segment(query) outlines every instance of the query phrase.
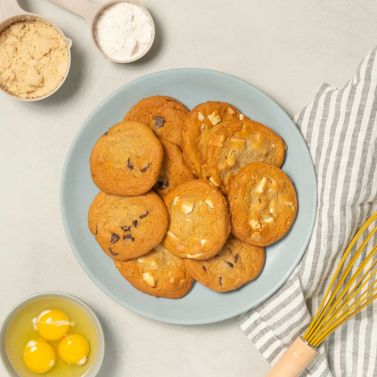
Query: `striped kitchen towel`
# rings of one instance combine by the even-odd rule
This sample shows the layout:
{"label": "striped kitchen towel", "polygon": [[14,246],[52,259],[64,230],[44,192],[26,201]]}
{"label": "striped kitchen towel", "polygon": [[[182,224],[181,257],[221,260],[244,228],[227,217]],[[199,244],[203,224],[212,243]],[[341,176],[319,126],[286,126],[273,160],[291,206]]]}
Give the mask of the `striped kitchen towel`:
{"label": "striped kitchen towel", "polygon": [[[302,110],[295,119],[310,149],[316,170],[318,182],[318,205],[316,222],[311,240],[303,259],[286,284],[269,299],[259,306],[251,310],[243,317],[242,330],[253,342],[268,362],[274,363],[296,336],[301,335],[318,307],[325,289],[343,251],[355,232],[370,215],[377,210],[377,71],[376,48],[367,55],[360,65],[353,79],[341,88],[334,88],[326,84],[322,86],[313,101]],[[377,377],[377,303],[373,304],[336,331],[321,348],[320,357],[303,375],[314,377]]]}

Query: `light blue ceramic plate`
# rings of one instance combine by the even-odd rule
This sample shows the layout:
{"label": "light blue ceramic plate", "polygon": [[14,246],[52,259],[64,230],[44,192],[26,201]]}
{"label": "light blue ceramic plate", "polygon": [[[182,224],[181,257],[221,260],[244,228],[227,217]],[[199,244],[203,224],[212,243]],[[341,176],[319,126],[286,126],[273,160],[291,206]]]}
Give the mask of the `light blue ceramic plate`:
{"label": "light blue ceramic plate", "polygon": [[[151,74],[126,84],[103,101],[89,117],[80,130],[68,154],[62,179],[61,192],[62,216],[68,239],[75,254],[84,269],[99,287],[111,297],[126,307],[146,317],[165,322],[179,324],[205,324],[224,320],[238,315],[259,304],[273,294],[288,278],[304,253],[312,233],[316,211],[316,176],[308,149],[297,127],[282,109],[271,99],[252,85],[237,78],[215,71],[199,69],[175,69]],[[89,231],[87,225],[87,213],[89,205],[98,190],[92,182],[89,169],[89,156],[94,143],[109,127],[121,119],[131,106],[144,97],[156,94],[169,95],[177,98],[190,108],[206,100],[220,100],[232,103],[248,116],[267,125],[281,135],[288,146],[287,156],[283,169],[292,178],[298,193],[299,210],[297,220],[288,235],[278,243],[267,249],[267,258],[264,270],[258,279],[239,290],[224,294],[215,293],[197,283],[187,296],[179,300],[159,299],[144,294],[136,290],[118,274],[111,259],[104,254]]]}

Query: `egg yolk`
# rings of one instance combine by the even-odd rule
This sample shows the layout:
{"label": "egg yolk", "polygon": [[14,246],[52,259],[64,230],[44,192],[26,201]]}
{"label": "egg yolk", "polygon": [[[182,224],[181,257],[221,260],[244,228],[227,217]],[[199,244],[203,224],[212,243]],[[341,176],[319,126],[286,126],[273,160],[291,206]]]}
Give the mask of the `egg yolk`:
{"label": "egg yolk", "polygon": [[58,352],[61,359],[65,362],[70,365],[78,365],[82,366],[87,362],[90,348],[89,344],[87,340],[84,336],[77,334],[67,334],[60,342],[58,348]]}
{"label": "egg yolk", "polygon": [[24,348],[23,359],[26,367],[31,371],[38,374],[43,374],[51,370],[55,365],[56,361],[56,357],[55,352],[52,346],[43,339],[35,339],[28,342]]}
{"label": "egg yolk", "polygon": [[59,341],[62,337],[68,333],[69,329],[72,324],[69,320],[69,318],[62,310],[52,309],[43,311],[35,320],[35,329],[39,332],[40,336],[49,341]]}

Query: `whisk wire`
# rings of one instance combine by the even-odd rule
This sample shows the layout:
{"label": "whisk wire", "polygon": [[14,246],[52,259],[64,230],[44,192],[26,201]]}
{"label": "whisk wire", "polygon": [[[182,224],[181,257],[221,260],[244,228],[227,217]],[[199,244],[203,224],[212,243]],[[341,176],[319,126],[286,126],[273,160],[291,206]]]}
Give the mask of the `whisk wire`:
{"label": "whisk wire", "polygon": [[354,316],[370,304],[373,300],[377,298],[377,281],[375,278],[377,274],[377,260],[371,261],[377,252],[377,244],[370,250],[347,282],[346,280],[352,272],[355,267],[356,262],[365,249],[368,244],[377,231],[377,226],[374,227],[365,238],[354,254],[349,258],[350,255],[360,237],[377,218],[377,212],[366,221],[352,239],[345,251],[336,269],[326,290],[317,312],[304,335],[304,339],[313,346],[317,347],[338,327],[350,318]]}
{"label": "whisk wire", "polygon": [[[373,261],[371,265],[367,269],[360,277],[360,275],[366,266],[375,254],[377,250],[377,244],[366,257],[360,265],[343,290],[340,295],[335,302],[333,306],[332,305],[329,314],[336,312],[339,304],[341,303],[341,299],[347,294],[346,298],[340,306],[341,309],[345,304],[359,292],[360,292],[362,288],[368,285],[368,281],[367,276],[373,272],[373,267],[377,265],[377,260]],[[361,252],[363,244],[360,248]]]}
{"label": "whisk wire", "polygon": [[[348,294],[345,300],[332,307],[327,316],[327,318],[331,318],[332,320],[328,322],[321,321],[320,325],[318,326],[316,331],[321,332],[322,328],[328,327],[337,319],[339,318],[339,313],[347,306],[349,307],[352,300],[361,292],[363,288],[367,286],[369,283],[367,276],[373,274],[371,273],[377,274],[377,269],[373,269],[377,264],[377,258],[372,264],[358,280],[354,287],[348,291]],[[361,301],[368,292],[369,291],[363,291],[357,299]],[[377,280],[375,280],[370,288],[370,289],[374,289],[377,284]],[[377,246],[373,249],[377,250]]]}
{"label": "whisk wire", "polygon": [[[326,311],[325,304],[329,309],[329,305],[335,297],[334,293],[336,293],[338,285],[335,285],[335,282],[349,254],[353,248],[357,241],[359,237],[367,227],[367,223],[370,221],[367,221],[359,230],[355,235],[346,249],[336,270],[326,291],[316,314],[307,331],[308,335],[313,331],[315,331],[320,319],[326,314],[327,309]],[[335,286],[335,290],[331,296],[330,295],[331,291]],[[356,255],[351,259],[355,260],[357,257]]]}
{"label": "whisk wire", "polygon": [[370,295],[370,298],[362,304],[361,305],[359,304],[355,305],[356,309],[356,310],[349,312],[341,317],[337,322],[328,328],[323,333],[315,334],[317,335],[311,339],[310,344],[317,348],[318,347],[319,347],[328,336],[340,326],[349,319],[355,316],[371,303],[377,298],[377,292],[376,290],[374,295]]}

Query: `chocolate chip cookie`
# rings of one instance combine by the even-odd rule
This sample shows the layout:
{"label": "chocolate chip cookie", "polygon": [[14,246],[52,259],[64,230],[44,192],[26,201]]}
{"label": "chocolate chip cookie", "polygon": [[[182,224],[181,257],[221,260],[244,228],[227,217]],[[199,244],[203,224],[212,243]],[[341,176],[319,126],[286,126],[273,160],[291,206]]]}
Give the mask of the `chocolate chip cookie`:
{"label": "chocolate chip cookie", "polygon": [[171,97],[158,95],[145,98],[141,100],[133,106],[125,116],[125,120],[129,120],[141,122],[149,126],[157,135],[161,139],[166,140],[177,145],[181,146],[181,137],[184,120],[189,110],[181,103],[177,100]]}
{"label": "chocolate chip cookie", "polygon": [[154,187],[155,191],[162,197],[166,195],[170,190],[180,184],[193,179],[193,176],[190,170],[184,162],[182,153],[179,147],[176,145],[167,141],[162,141],[164,149],[164,157],[159,177]]}
{"label": "chocolate chip cookie", "polygon": [[170,222],[169,229],[163,243],[166,248],[174,254],[179,257],[203,260],[215,256],[222,248],[228,237],[230,229],[228,212],[226,200],[220,192],[212,185],[208,181],[201,179],[197,179],[182,184],[173,189],[165,196],[164,200],[170,215]]}
{"label": "chocolate chip cookie", "polygon": [[109,194],[130,196],[131,195],[140,195],[150,190],[156,182],[159,175],[163,157],[163,149],[161,143],[151,130],[145,125],[139,122],[123,121],[114,126],[97,141],[92,151],[90,159],[90,163],[92,178],[94,182],[100,190]]}
{"label": "chocolate chip cookie", "polygon": [[213,258],[203,261],[199,261],[186,259],[185,262],[187,269],[194,279],[214,291],[223,292],[235,290],[257,278],[262,271],[265,261],[265,252],[264,248],[252,246],[241,241],[233,237],[230,237],[219,254]]}
{"label": "chocolate chip cookie", "polygon": [[207,176],[205,162],[203,157],[207,147],[208,136],[210,135],[213,130],[220,126],[225,122],[230,122],[239,120],[240,117],[244,117],[235,107],[225,102],[213,101],[208,101],[208,102],[197,105],[187,116],[185,120],[182,137],[182,147],[185,160],[194,174],[198,177],[206,178]]}
{"label": "chocolate chip cookie", "polygon": [[271,244],[282,238],[289,230],[293,224],[296,217],[297,207],[297,197],[295,189],[289,177],[281,170],[274,166],[258,162],[260,163],[252,163],[241,169],[230,181],[230,186],[228,198],[229,202],[231,215],[232,233],[241,240],[255,246],[266,246]]}
{"label": "chocolate chip cookie", "polygon": [[177,257],[170,253],[163,245],[158,245],[149,253],[139,258],[123,262],[116,261],[115,264],[122,276],[128,281],[137,289],[152,296],[170,298],[175,299],[180,298],[187,294],[191,289],[193,284],[193,280],[191,276],[187,271],[183,259]]}
{"label": "chocolate chip cookie", "polygon": [[132,259],[147,253],[153,248],[161,242],[167,230],[168,224],[168,214],[165,206],[163,202],[156,193],[152,192],[138,196],[126,197],[110,195],[100,192],[95,198],[89,209],[88,218],[89,229],[105,253],[114,259],[122,261]]}
{"label": "chocolate chip cookie", "polygon": [[252,162],[264,162],[279,167],[283,164],[285,157],[286,146],[282,138],[269,128],[253,120],[244,117],[243,119],[235,122],[226,122],[215,130],[211,134],[208,138],[205,158],[208,174],[211,180],[217,184],[226,193],[229,183],[229,179],[239,171],[243,167]]}

